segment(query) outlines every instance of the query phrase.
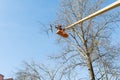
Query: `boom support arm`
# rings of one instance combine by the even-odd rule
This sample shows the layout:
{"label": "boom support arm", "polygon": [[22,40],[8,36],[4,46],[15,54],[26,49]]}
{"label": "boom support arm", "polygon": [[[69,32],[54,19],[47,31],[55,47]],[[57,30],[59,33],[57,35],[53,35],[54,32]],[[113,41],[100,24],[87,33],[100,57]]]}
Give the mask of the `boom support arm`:
{"label": "boom support arm", "polygon": [[102,9],[97,11],[97,12],[94,13],[76,22],[64,28],[67,29],[68,29],[76,25],[89,19],[94,17],[103,13],[116,7],[120,6],[120,0],[117,0],[117,1]]}

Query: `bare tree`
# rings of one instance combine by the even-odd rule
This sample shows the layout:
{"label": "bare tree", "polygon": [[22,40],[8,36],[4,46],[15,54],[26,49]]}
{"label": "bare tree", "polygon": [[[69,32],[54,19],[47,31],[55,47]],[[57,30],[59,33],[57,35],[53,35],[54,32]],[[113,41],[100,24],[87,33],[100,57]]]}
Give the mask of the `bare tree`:
{"label": "bare tree", "polygon": [[51,69],[49,65],[49,67],[43,64],[38,64],[34,62],[29,62],[31,63],[25,62],[24,63],[24,67],[21,69],[17,71],[16,76],[16,80],[61,80],[61,79],[63,75],[62,72],[60,76],[60,73],[58,76],[58,72],[60,68],[61,67],[56,67],[55,69]]}
{"label": "bare tree", "polygon": [[[34,62],[29,62],[31,63],[25,62],[24,62],[23,66],[24,64],[24,66],[16,72],[16,79],[14,80],[71,80],[71,77],[73,77],[72,75],[74,75],[74,74],[70,72],[70,70],[66,72],[67,71],[63,71],[67,68],[64,67],[64,69],[62,64],[60,65],[58,65],[54,67],[53,68],[53,65],[51,69],[49,64],[49,66],[42,64],[38,64]],[[75,78],[75,75],[74,77]]]}
{"label": "bare tree", "polygon": [[[68,40],[60,37],[56,40],[60,43],[65,43],[62,45],[66,46],[66,50],[65,48],[63,48],[63,52],[61,55],[53,57],[52,58],[58,59],[62,59],[59,61],[63,61],[67,68],[66,71],[70,69],[71,70],[77,69],[77,72],[80,72],[80,68],[75,69],[77,68],[75,67],[87,67],[87,70],[90,77],[88,78],[91,80],[96,80],[94,79],[103,80],[108,80],[113,79],[115,80],[120,79],[120,77],[117,76],[120,75],[120,65],[117,60],[120,56],[119,55],[119,49],[120,49],[118,45],[113,45],[111,40],[112,32],[114,32],[115,28],[115,26],[119,26],[120,18],[120,12],[117,11],[113,13],[111,12],[104,14],[92,19],[88,20],[85,22],[79,24],[72,28],[67,31],[70,32]],[[66,0],[62,0],[59,12],[58,13],[58,18],[56,19],[56,23],[61,24],[66,26],[85,17],[86,16],[98,10],[103,6],[104,6],[105,0]]]}

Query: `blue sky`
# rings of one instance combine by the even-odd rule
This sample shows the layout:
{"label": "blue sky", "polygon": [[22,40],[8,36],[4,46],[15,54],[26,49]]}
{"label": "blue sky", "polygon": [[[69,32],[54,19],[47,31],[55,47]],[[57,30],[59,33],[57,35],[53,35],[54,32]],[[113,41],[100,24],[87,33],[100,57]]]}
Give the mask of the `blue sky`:
{"label": "blue sky", "polygon": [[[39,62],[46,62],[48,56],[58,52],[56,51],[59,51],[59,48],[53,43],[55,43],[55,39],[54,37],[50,38],[43,34],[41,36],[40,30],[41,32],[39,21],[45,24],[49,24],[50,22],[54,20],[58,8],[59,0],[53,0],[55,1],[49,0],[0,0],[0,73],[4,75],[6,76],[4,77],[10,77],[14,76],[14,74],[13,72],[18,68],[20,68],[22,61],[29,61],[33,60]],[[105,5],[107,5],[115,1],[116,0],[111,0]]]}
{"label": "blue sky", "polygon": [[54,2],[50,0],[0,0],[0,73],[4,75],[6,76],[4,77],[11,77],[14,75],[13,73],[16,68],[19,68],[20,64],[21,66],[22,61],[29,61],[33,59],[33,60],[43,62],[47,59],[46,55],[47,56],[56,52],[58,48],[54,48],[56,49],[53,48],[57,46],[54,43],[54,38],[49,38],[45,35],[41,35],[40,30],[41,32],[39,21],[45,24],[49,24],[55,17],[55,16],[58,6],[59,1],[58,0],[54,0]]}

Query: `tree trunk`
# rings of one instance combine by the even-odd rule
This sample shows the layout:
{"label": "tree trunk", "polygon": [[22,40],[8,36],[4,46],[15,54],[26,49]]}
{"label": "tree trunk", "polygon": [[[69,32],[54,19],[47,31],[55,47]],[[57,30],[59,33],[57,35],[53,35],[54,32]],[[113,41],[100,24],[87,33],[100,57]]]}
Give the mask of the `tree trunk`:
{"label": "tree trunk", "polygon": [[93,68],[92,63],[90,57],[91,56],[88,56],[86,62],[87,60],[87,65],[89,73],[90,79],[91,80],[95,80],[95,77]]}

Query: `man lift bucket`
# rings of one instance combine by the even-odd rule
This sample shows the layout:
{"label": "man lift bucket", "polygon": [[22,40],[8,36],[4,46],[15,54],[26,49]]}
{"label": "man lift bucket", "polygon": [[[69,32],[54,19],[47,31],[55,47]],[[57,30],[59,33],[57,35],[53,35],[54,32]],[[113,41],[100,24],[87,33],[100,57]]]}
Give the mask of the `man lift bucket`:
{"label": "man lift bucket", "polygon": [[56,26],[57,32],[55,33],[65,38],[69,37],[68,36],[68,35],[65,31],[64,33],[65,29],[64,28],[63,30],[61,25],[58,25]]}

